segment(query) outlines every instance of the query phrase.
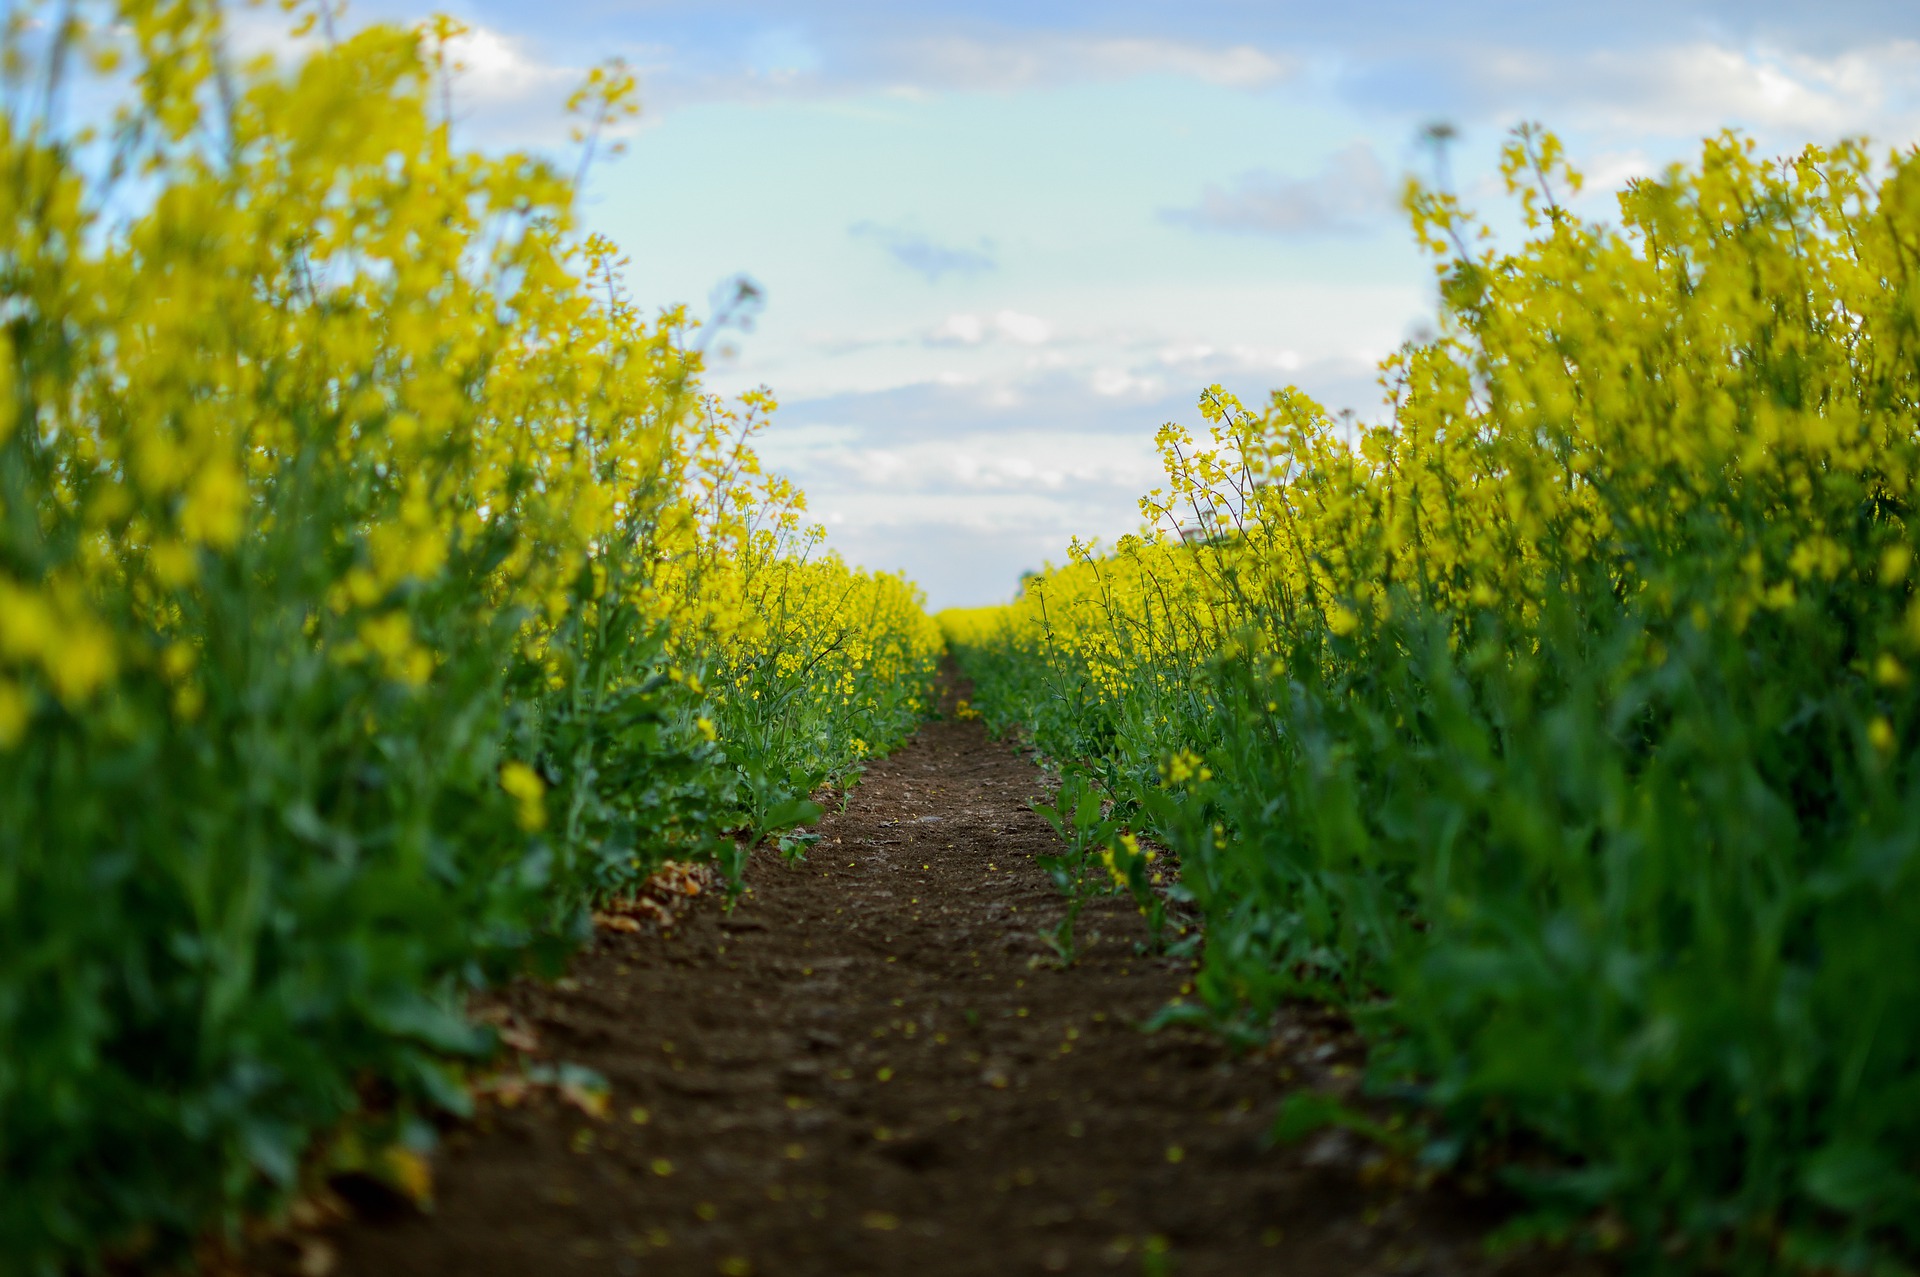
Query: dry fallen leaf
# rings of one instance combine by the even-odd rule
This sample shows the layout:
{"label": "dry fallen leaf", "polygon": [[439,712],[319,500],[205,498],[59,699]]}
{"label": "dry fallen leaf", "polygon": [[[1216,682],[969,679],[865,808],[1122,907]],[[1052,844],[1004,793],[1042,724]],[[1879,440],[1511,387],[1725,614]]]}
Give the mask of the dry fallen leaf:
{"label": "dry fallen leaf", "polygon": [[382,1156],[390,1182],[416,1205],[424,1208],[431,1205],[433,1184],[431,1165],[425,1157],[416,1151],[397,1144],[386,1149]]}
{"label": "dry fallen leaf", "polygon": [[593,921],[596,926],[604,929],[628,933],[640,932],[641,924],[626,915],[597,912],[593,915]]}
{"label": "dry fallen leaf", "polygon": [[540,1045],[536,1034],[529,1028],[516,1025],[509,1025],[499,1030],[500,1041],[508,1047],[523,1054],[540,1054]]}
{"label": "dry fallen leaf", "polygon": [[610,1108],[611,1093],[603,1087],[594,1087],[566,1081],[557,1088],[560,1098],[594,1119],[606,1118]]}
{"label": "dry fallen leaf", "polygon": [[299,1256],[296,1267],[302,1277],[328,1277],[337,1267],[338,1255],[333,1246],[326,1241],[318,1238],[303,1238],[299,1243]]}

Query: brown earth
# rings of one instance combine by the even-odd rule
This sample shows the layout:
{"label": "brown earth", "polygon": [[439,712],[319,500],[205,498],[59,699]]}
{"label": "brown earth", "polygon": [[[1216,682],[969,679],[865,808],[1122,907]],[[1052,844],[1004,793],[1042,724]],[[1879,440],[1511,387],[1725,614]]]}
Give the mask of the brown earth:
{"label": "brown earth", "polygon": [[1274,1047],[1237,1057],[1198,1030],[1141,1031],[1136,1024],[1184,990],[1189,963],[1140,953],[1146,930],[1126,900],[1102,899],[1081,918],[1087,949],[1072,969],[1059,970],[1036,935],[1062,905],[1033,859],[1056,841],[1028,801],[1043,793],[1043,774],[1026,756],[949,716],[873,767],[802,863],[756,853],[744,897],[730,914],[706,897],[665,935],[605,931],[558,985],[521,982],[503,1000],[548,1058],[588,1065],[611,1081],[612,1110],[597,1121],[545,1091],[450,1134],[436,1160],[432,1213],[388,1212],[304,1240],[292,1266],[356,1277],[433,1274],[961,1275],[1050,1273],[1301,1274],[1560,1273],[1572,1266],[1565,1255],[1489,1260],[1483,1240],[1502,1218],[1498,1204],[1446,1181],[1421,1187],[1401,1164],[1336,1131],[1276,1149],[1264,1138],[1281,1098],[1302,1084],[1350,1091],[1362,1058],[1358,1041],[1339,1020],[1305,1007],[1284,1016]]}

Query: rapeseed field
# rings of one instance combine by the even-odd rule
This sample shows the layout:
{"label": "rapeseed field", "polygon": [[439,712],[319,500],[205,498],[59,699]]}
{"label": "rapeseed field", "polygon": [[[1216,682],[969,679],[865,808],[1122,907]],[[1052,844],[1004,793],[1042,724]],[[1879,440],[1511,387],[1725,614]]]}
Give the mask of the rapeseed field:
{"label": "rapeseed field", "polygon": [[[752,446],[771,399],[724,400],[701,388],[707,333],[681,309],[645,316],[624,292],[616,249],[577,230],[574,175],[543,159],[457,150],[435,105],[454,24],[365,31],[285,67],[231,57],[218,5],[136,0],[91,29],[69,7],[11,24],[0,62],[0,832],[0,1271],[55,1273],[109,1261],[167,1264],[198,1238],[286,1199],[307,1161],[367,1171],[417,1194],[434,1112],[467,1110],[463,1062],[489,1053],[494,1034],[464,1016],[468,994],[527,966],[550,968],[588,933],[587,912],[671,859],[717,858],[736,873],[744,846],[818,814],[808,795],[894,743],[920,718],[941,639],[903,577],[855,570],[820,549],[798,492],[760,469]],[[575,100],[584,148],[632,110],[633,79],[616,67],[597,72]],[[109,123],[87,132],[60,114],[76,85],[126,98]]]}
{"label": "rapeseed field", "polygon": [[[1106,830],[1105,869],[1155,917],[1169,904],[1195,912],[1206,932],[1195,1000],[1166,1012],[1259,1044],[1281,1003],[1308,998],[1344,1008],[1371,1040],[1370,1094],[1402,1103],[1405,1127],[1303,1096],[1279,1133],[1345,1123],[1426,1168],[1477,1166],[1522,1191],[1535,1209],[1517,1229],[1629,1254],[1655,1267],[1907,1271],[1920,1246],[1920,712],[1914,504],[1920,473],[1920,160],[1851,143],[1770,162],[1733,134],[1707,141],[1696,162],[1620,192],[1617,228],[1588,223],[1564,208],[1581,181],[1551,134],[1521,129],[1502,166],[1528,238],[1503,252],[1454,195],[1411,184],[1404,203],[1438,273],[1442,326],[1380,366],[1391,418],[1356,426],[1292,389],[1250,407],[1215,387],[1201,398],[1206,437],[1169,425],[1158,436],[1167,482],[1141,502],[1147,530],[1032,579],[1014,605],[940,617],[990,722],[1027,731],[1083,791],[1077,823]],[[1157,884],[1143,839],[1173,851],[1179,875]]]}

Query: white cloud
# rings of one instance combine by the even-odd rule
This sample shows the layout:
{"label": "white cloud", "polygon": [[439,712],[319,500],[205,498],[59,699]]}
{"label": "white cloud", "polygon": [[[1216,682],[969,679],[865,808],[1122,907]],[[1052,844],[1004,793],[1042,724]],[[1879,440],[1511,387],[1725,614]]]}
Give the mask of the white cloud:
{"label": "white cloud", "polygon": [[[449,51],[455,69],[451,96],[457,141],[489,148],[507,147],[536,149],[551,155],[578,151],[568,134],[572,123],[565,110],[565,101],[586,77],[586,68],[545,59],[530,39],[471,24],[467,32],[451,41]],[[630,134],[636,126],[624,120],[610,127],[610,135]]]}
{"label": "white cloud", "polygon": [[482,26],[471,26],[467,32],[451,41],[449,49],[456,69],[454,88],[460,104],[495,109],[551,104],[556,97],[562,100],[582,80],[582,69],[545,62],[532,53],[526,41]]}
{"label": "white cloud", "polygon": [[868,487],[973,493],[1059,492],[1071,484],[1123,484],[1151,478],[1151,453],[1137,448],[1089,447],[1083,438],[1037,436],[1024,440],[1019,452],[1008,451],[1006,438],[976,436],[951,440],[927,440],[899,447],[850,451],[836,459],[838,468],[847,476]]}
{"label": "white cloud", "polygon": [[1044,344],[1051,337],[1051,326],[1044,320],[1035,316],[1010,310],[1000,310],[994,317],[994,325],[997,331],[1010,340],[1027,345]]}
{"label": "white cloud", "polygon": [[[222,15],[228,49],[243,62],[265,57],[282,66],[294,63],[321,47],[317,32],[298,38],[292,34],[294,21],[276,7],[233,6]],[[116,26],[116,34],[127,29]]]}
{"label": "white cloud", "polygon": [[984,36],[947,31],[893,35],[863,32],[860,38],[809,37],[783,26],[756,32],[737,50],[724,51],[688,45],[646,62],[657,88],[652,98],[665,108],[711,100],[753,101],[857,95],[875,91],[910,99],[947,91],[1003,91],[1164,76],[1241,89],[1260,89],[1293,78],[1304,64],[1297,59],[1250,43],[1217,44],[1130,34],[1093,36],[1034,29],[1010,29]]}
{"label": "white cloud", "polygon": [[1910,141],[1920,109],[1914,86],[1920,85],[1920,42],[1898,39],[1821,56],[1762,46],[1740,48],[1703,40],[1635,51],[1609,49],[1562,57],[1544,56],[1538,51],[1503,50],[1476,58],[1471,74],[1481,93],[1509,106],[1541,112],[1551,120],[1577,118],[1624,133],[1693,137],[1731,126],[1797,137],[1832,137],[1867,130],[1890,142]]}
{"label": "white cloud", "polygon": [[1136,398],[1160,396],[1165,390],[1165,380],[1154,376],[1138,376],[1123,368],[1103,367],[1095,370],[1089,379],[1089,387],[1095,394],[1110,398],[1131,397]]}
{"label": "white cloud", "polygon": [[[587,73],[582,67],[544,59],[526,37],[467,22],[465,31],[449,41],[448,54],[453,75],[451,99],[460,142],[488,147],[534,147],[552,150],[568,143],[565,100]],[[318,28],[299,38],[292,35],[292,20],[276,9],[233,5],[226,17],[227,36],[235,53],[242,58],[268,57],[284,69],[325,47]],[[339,32],[343,38],[360,24],[349,19]],[[438,85],[434,86],[434,110],[438,109]]]}
{"label": "white cloud", "polygon": [[1212,357],[1216,352],[1216,348],[1203,342],[1165,346],[1159,353],[1158,358],[1162,364],[1173,367],[1202,362]]}
{"label": "white cloud", "polygon": [[[1195,404],[1201,388],[1217,381],[1256,406],[1272,386],[1296,381],[1332,408],[1367,407],[1379,400],[1371,358],[1304,359],[1284,348],[1163,339],[1139,341],[1131,358],[1105,346],[1084,350],[1066,364],[967,380],[937,376],[884,390],[787,401],[761,444],[762,459],[798,482],[818,508],[844,516],[829,526],[829,542],[858,564],[905,568],[926,587],[934,606],[987,602],[1007,596],[1021,570],[1061,559],[1070,536],[1111,538],[1138,527],[1137,497],[1164,480],[1152,439],[1160,422],[1178,419],[1203,430]],[[975,316],[986,342],[992,317]]]}
{"label": "white cloud", "polygon": [[1161,349],[1156,356],[1158,362],[1165,367],[1179,369],[1185,376],[1191,369],[1224,367],[1248,372],[1269,370],[1282,373],[1292,373],[1302,368],[1304,361],[1298,352],[1290,349],[1271,349],[1236,343],[1223,349],[1205,344],[1174,345]]}
{"label": "white cloud", "polygon": [[950,36],[930,37],[881,46],[877,60],[891,66],[895,82],[909,88],[1015,89],[1080,80],[1116,80],[1152,75],[1176,76],[1230,87],[1257,88],[1287,79],[1298,70],[1295,60],[1246,44],[1206,45],[1167,39],[1114,37],[1094,38],[1030,31],[997,39]]}
{"label": "white cloud", "polygon": [[972,314],[954,314],[948,316],[929,336],[928,343],[938,345],[977,345],[983,342],[988,334],[988,324],[982,317]]}
{"label": "white cloud", "polygon": [[1660,168],[1643,148],[1634,147],[1621,150],[1608,150],[1581,157],[1578,166],[1585,180],[1585,194],[1604,199],[1610,204],[1615,193],[1623,189],[1632,180],[1654,176]]}
{"label": "white cloud", "polygon": [[1003,309],[989,316],[958,312],[948,316],[927,335],[926,344],[936,346],[979,346],[994,338],[1001,339],[1023,345],[1036,346],[1047,343],[1053,335],[1052,325],[1040,317],[1008,309]]}

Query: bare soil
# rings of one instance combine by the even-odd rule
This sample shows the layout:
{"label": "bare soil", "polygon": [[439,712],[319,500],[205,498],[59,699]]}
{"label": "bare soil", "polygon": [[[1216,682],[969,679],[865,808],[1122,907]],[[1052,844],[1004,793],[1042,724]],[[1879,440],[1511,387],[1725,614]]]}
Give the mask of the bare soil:
{"label": "bare soil", "polygon": [[736,909],[705,896],[665,933],[603,931],[560,983],[519,982],[503,996],[514,1022],[531,1028],[546,1058],[591,1066],[612,1082],[611,1112],[597,1121],[545,1091],[451,1133],[436,1161],[432,1212],[378,1210],[303,1242],[293,1265],[357,1277],[434,1274],[966,1275],[1127,1272],[1202,1275],[1567,1273],[1568,1255],[1489,1257],[1483,1239],[1503,1220],[1502,1204],[1447,1180],[1424,1185],[1402,1164],[1338,1131],[1277,1148],[1265,1138],[1280,1100],[1301,1085],[1350,1091],[1363,1060],[1360,1042],[1339,1019],[1307,1007],[1287,1013],[1271,1048],[1237,1056],[1198,1030],[1140,1031],[1139,1023],[1188,987],[1189,962],[1144,954],[1145,928],[1126,899],[1102,900],[1082,914],[1085,954],[1063,971],[1035,935],[1062,907],[1033,857],[1057,843],[1028,802],[1043,793],[1043,774],[1026,755],[949,716],[873,767],[801,863],[757,852]]}

